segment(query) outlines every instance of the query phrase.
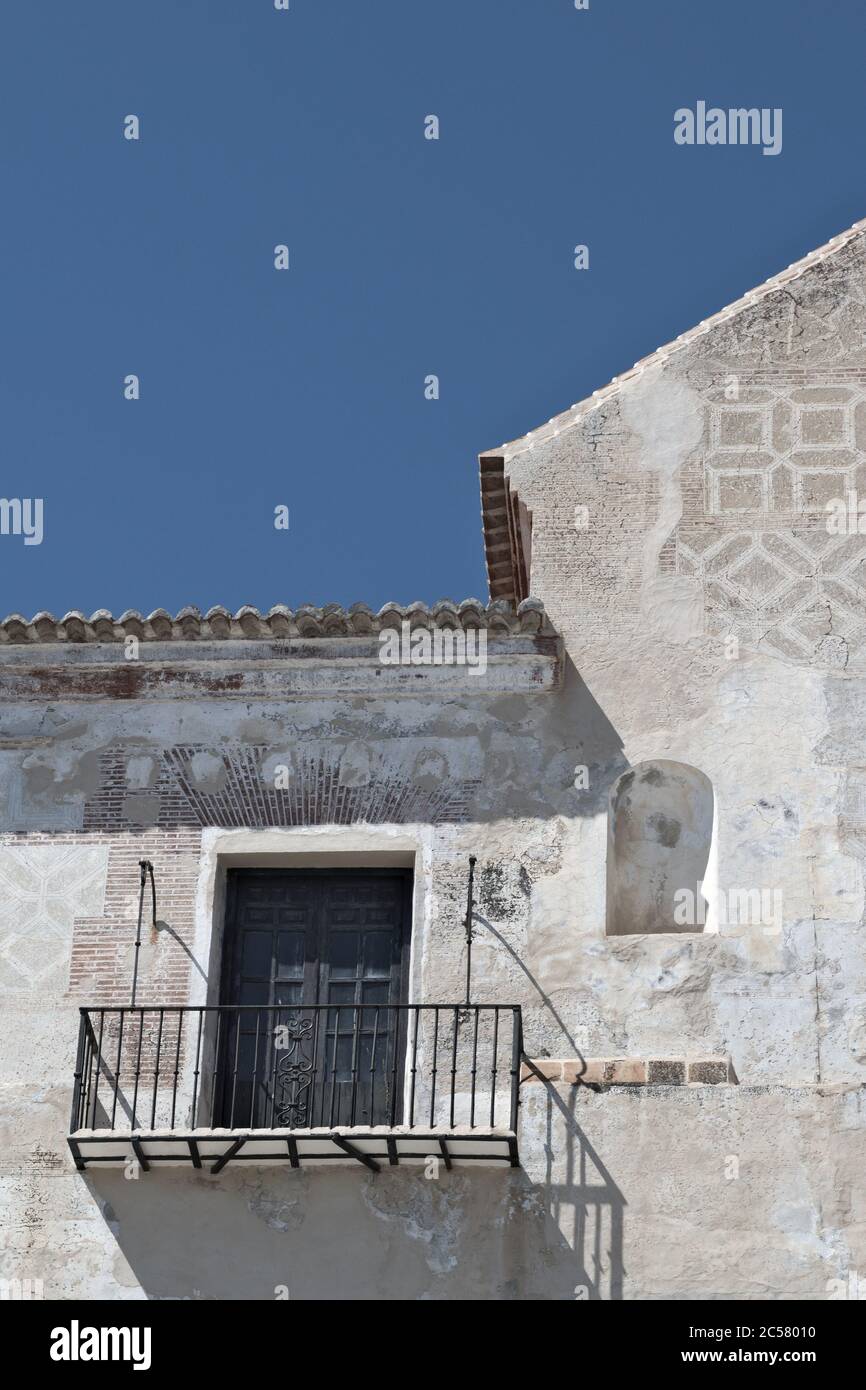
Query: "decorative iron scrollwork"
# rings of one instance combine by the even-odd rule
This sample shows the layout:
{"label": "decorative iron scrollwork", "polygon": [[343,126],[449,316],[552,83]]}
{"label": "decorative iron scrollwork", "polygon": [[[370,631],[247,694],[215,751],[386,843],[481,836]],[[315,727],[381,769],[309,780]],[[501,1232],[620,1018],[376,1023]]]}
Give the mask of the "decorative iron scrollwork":
{"label": "decorative iron scrollwork", "polygon": [[286,1037],[286,1044],[279,1062],[277,1072],[278,1101],[277,1108],[277,1121],[279,1126],[290,1128],[309,1128],[309,1090],[314,1069],[314,1060],[307,1046],[313,1031],[313,1018],[291,1018],[279,1031]]}

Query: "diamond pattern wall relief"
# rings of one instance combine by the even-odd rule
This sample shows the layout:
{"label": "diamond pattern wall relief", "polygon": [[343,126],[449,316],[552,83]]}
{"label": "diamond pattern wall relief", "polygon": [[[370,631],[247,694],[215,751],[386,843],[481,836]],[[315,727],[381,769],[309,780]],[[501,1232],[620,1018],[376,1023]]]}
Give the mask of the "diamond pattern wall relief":
{"label": "diamond pattern wall relief", "polygon": [[833,666],[866,657],[866,534],[837,535],[828,530],[828,502],[866,499],[866,388],[856,382],[847,384],[742,387],[737,400],[727,400],[720,391],[709,395],[706,450],[695,466],[702,470],[703,489],[692,471],[692,486],[684,489],[684,514],[675,534],[676,573],[700,579],[704,590],[707,631],[719,635],[736,635],[744,645],[770,650],[787,660]]}
{"label": "diamond pattern wall relief", "polygon": [[18,845],[0,846],[0,994],[33,990],[62,994],[67,988],[74,919],[102,915],[109,851],[103,846],[63,845]]}

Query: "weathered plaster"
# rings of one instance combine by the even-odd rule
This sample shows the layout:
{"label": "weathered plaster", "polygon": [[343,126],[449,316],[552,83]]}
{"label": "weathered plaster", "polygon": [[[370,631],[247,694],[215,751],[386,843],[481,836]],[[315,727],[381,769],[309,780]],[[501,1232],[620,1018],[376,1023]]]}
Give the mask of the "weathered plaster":
{"label": "weathered plaster", "polygon": [[[866,237],[862,229],[782,283],[698,332],[554,427],[504,449],[510,479],[533,516],[531,584],[564,639],[504,632],[485,679],[439,668],[377,675],[370,638],[264,640],[253,618],[152,620],[142,668],[124,663],[121,626],[104,620],[6,625],[0,651],[0,871],[17,884],[45,852],[90,888],[67,897],[54,927],[71,976],[23,1007],[5,980],[3,1181],[10,1195],[8,1276],[44,1277],[49,1296],[270,1298],[281,1283],[296,1297],[543,1298],[824,1298],[829,1280],[866,1265],[862,1171],[866,1157],[866,965],[863,868],[866,851],[864,536],[829,537],[822,508],[827,487],[866,486]],[[141,997],[201,1000],[213,986],[222,863],[274,854],[298,864],[307,856],[405,855],[415,866],[412,990],[416,1000],[463,998],[467,859],[478,857],[474,957],[476,998],[522,1004],[528,1053],[539,1058],[731,1057],[738,1082],[719,1086],[525,1087],[520,1173],[256,1172],[75,1175],[64,1152],[78,1005],[126,998],[141,855],[156,861],[161,925],[142,945]],[[778,922],[707,920],[702,931],[608,935],[608,797],[619,776],[638,764],[663,760],[696,768],[711,784],[715,811],[706,890],[782,893]],[[0,962],[14,951],[18,919],[10,905],[2,924]],[[275,791],[276,767],[289,768],[289,788]],[[577,507],[589,507],[589,527],[575,526]]]}

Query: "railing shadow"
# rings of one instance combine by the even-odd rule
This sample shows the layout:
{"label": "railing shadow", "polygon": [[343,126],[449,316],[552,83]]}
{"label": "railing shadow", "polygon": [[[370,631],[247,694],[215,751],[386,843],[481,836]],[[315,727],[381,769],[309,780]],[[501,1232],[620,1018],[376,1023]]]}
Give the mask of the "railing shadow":
{"label": "railing shadow", "polygon": [[291,1300],[622,1301],[625,1197],[578,1120],[579,1086],[566,1093],[548,1083],[527,1085],[521,1134],[524,1168],[493,1171],[472,1165],[432,1175],[421,1166],[371,1173],[356,1166],[329,1170],[232,1164],[217,1175],[180,1168],[153,1170],[134,1181],[118,1170],[90,1169],[82,1177],[107,1222],[102,1240],[112,1240],[147,1298],[273,1299],[277,1288],[288,1287]]}
{"label": "railing shadow", "polygon": [[586,1276],[585,1290],[575,1292],[575,1297],[593,1301],[622,1301],[624,1279],[624,1214],[627,1203],[624,1195],[575,1117],[579,1088],[573,1085],[567,1100],[547,1078],[539,1077],[543,1089],[544,1175],[537,1185],[544,1194],[544,1203],[550,1219],[574,1251]]}

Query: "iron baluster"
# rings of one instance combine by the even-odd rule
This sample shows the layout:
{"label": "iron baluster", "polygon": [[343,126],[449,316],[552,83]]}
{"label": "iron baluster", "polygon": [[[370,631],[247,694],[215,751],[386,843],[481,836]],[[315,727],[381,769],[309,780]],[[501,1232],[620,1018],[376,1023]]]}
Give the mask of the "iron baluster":
{"label": "iron baluster", "polygon": [[120,1013],[118,1039],[118,1047],[115,1067],[114,1088],[111,1121],[111,1128],[114,1129],[118,1096],[118,1092],[120,1083],[120,1068],[125,1009],[121,1008]]}
{"label": "iron baluster", "polygon": [[177,1096],[180,1063],[181,1041],[184,1017],[184,1012],[181,1008],[178,1012],[178,1023],[173,1080],[170,1128],[174,1130],[175,1124]]}
{"label": "iron baluster", "polygon": [[198,1014],[198,1022],[193,1083],[193,1090],[191,1108],[191,1127],[196,1128],[199,1079],[200,1075],[202,1034],[204,1011],[199,1007]]}
{"label": "iron baluster", "polygon": [[159,1020],[156,1053],[154,1071],[153,1092],[150,1125],[151,1129],[155,1128],[155,1120],[157,1100],[157,1089],[158,1085],[160,1053],[165,1011],[162,1007],[159,1011]]}

